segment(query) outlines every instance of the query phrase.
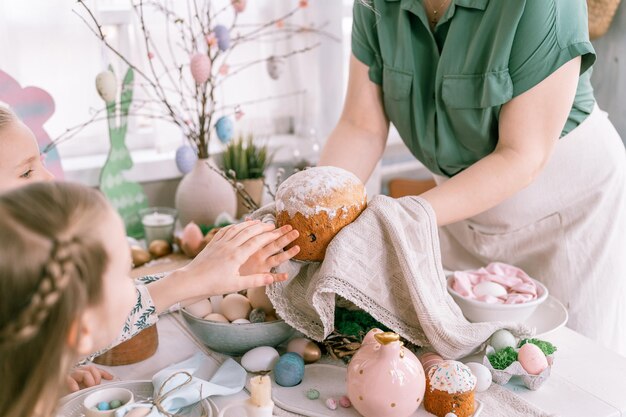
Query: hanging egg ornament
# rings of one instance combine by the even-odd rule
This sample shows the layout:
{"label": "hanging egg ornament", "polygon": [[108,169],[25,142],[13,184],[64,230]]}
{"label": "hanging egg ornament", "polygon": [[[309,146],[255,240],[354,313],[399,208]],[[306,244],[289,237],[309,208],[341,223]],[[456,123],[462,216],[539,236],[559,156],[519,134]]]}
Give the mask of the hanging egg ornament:
{"label": "hanging egg ornament", "polygon": [[196,53],[191,57],[190,64],[190,68],[192,76],[197,85],[203,84],[210,78],[211,72],[211,62],[209,58],[206,54],[200,53]]}
{"label": "hanging egg ornament", "polygon": [[234,10],[238,13],[240,13],[244,11],[246,7],[246,0],[231,0],[231,3]]}
{"label": "hanging egg ornament", "polygon": [[181,173],[184,174],[191,172],[195,164],[198,159],[196,152],[191,147],[187,145],[183,145],[177,149],[175,157],[176,166]]}
{"label": "hanging egg ornament", "polygon": [[107,103],[115,100],[117,95],[117,80],[113,72],[109,70],[107,70],[99,73],[96,78],[96,88],[101,98]]}
{"label": "hanging egg ornament", "polygon": [[217,40],[218,47],[221,51],[225,51],[229,48],[231,39],[230,38],[230,34],[228,28],[222,25],[216,25],[213,31]]}
{"label": "hanging egg ornament", "polygon": [[222,116],[217,122],[215,126],[216,132],[219,139],[222,143],[226,144],[232,139],[234,132],[234,126],[233,122],[231,118],[227,116]]}
{"label": "hanging egg ornament", "polygon": [[285,61],[281,58],[272,56],[267,59],[267,71],[270,77],[274,80],[278,80],[284,71]]}

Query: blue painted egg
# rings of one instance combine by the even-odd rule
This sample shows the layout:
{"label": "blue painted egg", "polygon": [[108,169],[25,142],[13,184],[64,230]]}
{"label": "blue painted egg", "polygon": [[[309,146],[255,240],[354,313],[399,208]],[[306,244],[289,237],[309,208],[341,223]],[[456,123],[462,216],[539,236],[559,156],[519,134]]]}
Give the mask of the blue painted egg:
{"label": "blue painted egg", "polygon": [[302,357],[296,353],[290,352],[281,356],[275,366],[273,371],[274,373],[274,378],[277,384],[284,387],[292,387],[300,384],[304,376],[305,365]]}
{"label": "blue painted egg", "polygon": [[215,26],[213,31],[217,40],[218,47],[221,51],[225,51],[229,48],[231,39],[230,40],[230,35],[229,31],[225,26],[221,25]]}
{"label": "blue painted egg", "polygon": [[232,138],[234,133],[234,126],[233,122],[231,118],[227,116],[222,116],[217,122],[215,126],[216,132],[218,137],[221,142],[225,144],[229,142]]}
{"label": "blue painted egg", "polygon": [[177,149],[176,153],[175,160],[177,167],[182,174],[186,174],[192,171],[193,167],[198,159],[196,152],[188,145],[183,145]]}
{"label": "blue painted egg", "polygon": [[104,401],[101,402],[96,405],[97,409],[101,411],[105,411],[110,410],[110,406],[108,402]]}

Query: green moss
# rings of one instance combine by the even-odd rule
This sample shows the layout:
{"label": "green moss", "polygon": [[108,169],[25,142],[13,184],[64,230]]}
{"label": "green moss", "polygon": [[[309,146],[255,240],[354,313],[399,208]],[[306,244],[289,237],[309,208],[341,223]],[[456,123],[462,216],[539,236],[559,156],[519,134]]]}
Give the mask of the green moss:
{"label": "green moss", "polygon": [[226,222],[224,222],[222,223],[210,225],[202,225],[204,224],[199,225],[200,228],[203,234],[204,235],[205,235],[213,229],[219,227],[224,227],[230,225],[230,223]]}
{"label": "green moss", "polygon": [[505,348],[487,356],[489,360],[494,369],[502,370],[506,368],[510,365],[517,360],[517,353],[514,348],[510,347]]}
{"label": "green moss", "polygon": [[337,308],[335,312],[335,330],[341,334],[353,336],[358,338],[361,340],[367,332],[373,328],[379,328],[384,331],[390,331],[387,327],[374,319],[371,315],[364,311],[360,310],[354,310],[354,311],[342,308]]}
{"label": "green moss", "polygon": [[540,348],[540,349],[544,354],[544,355],[548,356],[554,353],[557,349],[554,345],[549,342],[536,339],[532,338],[534,339],[524,339],[520,341],[519,346],[520,347],[527,343],[531,343],[535,345]]}

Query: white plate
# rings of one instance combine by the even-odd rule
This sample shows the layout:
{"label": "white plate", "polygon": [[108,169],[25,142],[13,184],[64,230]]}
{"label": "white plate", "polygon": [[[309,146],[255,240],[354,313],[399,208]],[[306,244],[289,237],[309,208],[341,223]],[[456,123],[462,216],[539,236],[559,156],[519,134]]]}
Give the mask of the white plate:
{"label": "white plate", "polygon": [[[57,413],[57,417],[84,417],[83,408],[83,402],[86,396],[97,390],[117,387],[127,389],[133,392],[136,401],[153,397],[153,383],[149,380],[143,381],[121,381],[108,383],[80,391],[76,393],[68,395],[60,400],[61,405]],[[204,417],[213,417],[218,415],[218,410],[216,406],[210,399],[206,399],[189,409],[187,413],[179,415],[190,417],[199,417],[203,415],[203,409],[205,412]]]}
{"label": "white plate", "polygon": [[[272,394],[275,405],[283,409],[309,417],[360,417],[359,413],[352,407],[346,408],[339,407],[335,410],[328,409],[325,405],[326,398],[332,397],[338,400],[341,396],[346,395],[346,377],[347,369],[343,367],[324,364],[313,364],[305,366],[305,375],[302,383],[294,387],[282,387],[273,382]],[[316,400],[309,400],[305,394],[310,389],[317,389],[320,393],[320,398]],[[429,413],[421,406],[411,417],[432,417],[433,415]],[[476,410],[472,417],[479,417],[483,407],[480,401],[476,399]]]}
{"label": "white plate", "polygon": [[539,305],[535,311],[524,323],[525,324],[536,329],[536,335],[544,336],[564,326],[568,320],[568,313],[566,309],[560,301],[550,295],[546,300],[546,301]]}

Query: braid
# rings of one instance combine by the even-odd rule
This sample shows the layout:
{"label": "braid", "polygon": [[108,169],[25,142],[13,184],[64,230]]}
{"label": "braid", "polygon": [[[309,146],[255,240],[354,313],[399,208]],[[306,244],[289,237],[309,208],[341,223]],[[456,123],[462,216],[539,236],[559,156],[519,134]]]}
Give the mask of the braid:
{"label": "braid", "polygon": [[24,342],[35,335],[58,302],[67,286],[76,275],[76,266],[74,262],[75,256],[81,247],[77,239],[65,241],[55,241],[49,259],[45,265],[43,276],[36,290],[25,309],[21,311],[16,320],[6,326],[0,332],[0,340],[6,342]]}

